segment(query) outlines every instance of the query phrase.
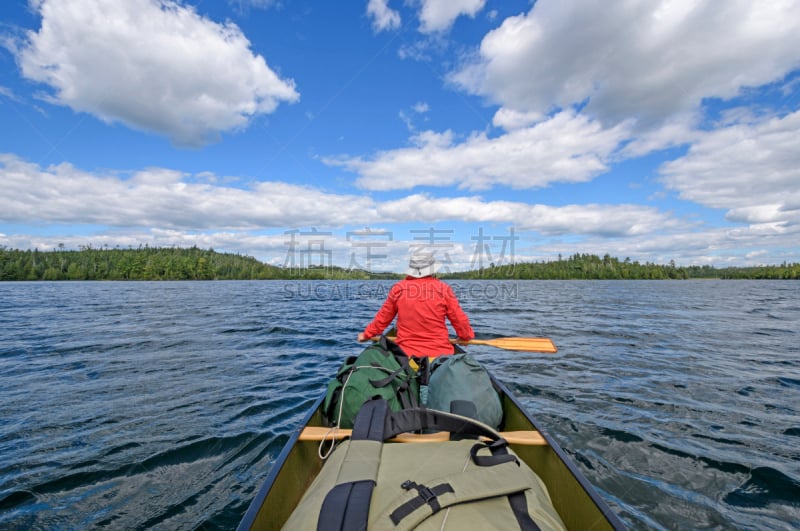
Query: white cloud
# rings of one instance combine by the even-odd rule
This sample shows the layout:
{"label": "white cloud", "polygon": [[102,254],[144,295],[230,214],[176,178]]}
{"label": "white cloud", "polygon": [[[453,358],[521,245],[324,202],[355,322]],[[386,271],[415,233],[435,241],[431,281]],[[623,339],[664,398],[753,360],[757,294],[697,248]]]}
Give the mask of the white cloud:
{"label": "white cloud", "polygon": [[90,113],[107,122],[119,121],[133,128],[164,134],[180,145],[200,145],[216,139],[220,133],[244,128],[252,117],[274,111],[281,102],[295,102],[299,97],[292,80],[281,79],[267,64],[262,56],[253,54],[247,38],[234,23],[219,24],[199,15],[191,8],[169,0],[43,0],[37,4],[43,22],[38,32],[28,32],[27,41],[18,48],[17,59],[24,77],[49,85],[54,91],[46,97],[50,102],[68,106],[77,111]]}
{"label": "white cloud", "polygon": [[677,191],[680,198],[713,208],[726,209],[729,221],[754,224],[771,223],[785,223],[800,224],[800,153],[798,141],[800,137],[800,110],[784,117],[775,117],[752,123],[737,124],[700,134],[685,156],[663,164],[660,170],[664,184],[670,189]]}
{"label": "white cloud", "polygon": [[459,143],[455,143],[455,135],[450,131],[442,133],[426,131],[412,138],[416,146],[381,152],[370,159],[358,157],[329,158],[324,160],[327,164],[342,166],[360,175],[357,184],[365,189],[376,190],[408,189],[418,186],[446,186],[455,185],[468,189],[485,189],[498,184],[518,189],[543,187],[554,182],[584,182],[607,170],[606,162],[617,147],[628,135],[628,126],[624,124],[608,129],[582,115],[567,111],[531,127],[516,129],[501,136],[492,138],[483,133],[476,133]]}
{"label": "white cloud", "polygon": [[8,88],[1,85],[0,86],[0,95],[9,99],[15,101],[18,99],[14,94],[12,90]]}
{"label": "white cloud", "polygon": [[367,7],[367,15],[371,18],[374,31],[378,32],[400,28],[401,23],[401,18],[399,13],[388,6],[388,0],[369,0]]}
{"label": "white cloud", "polygon": [[679,146],[684,146],[689,144],[697,138],[700,133],[695,127],[695,120],[687,113],[667,118],[661,123],[653,128],[636,131],[632,136],[631,140],[620,149],[617,159],[625,159],[645,155],[654,151]]}
{"label": "white cloud", "polygon": [[[698,197],[707,196],[714,187],[721,189],[722,197],[706,201],[732,209],[740,208],[750,225],[717,228],[683,220],[653,207],[631,204],[595,204],[554,206],[516,201],[489,201],[477,196],[435,198],[423,193],[379,202],[371,197],[328,193],[317,189],[278,182],[254,184],[243,189],[219,183],[228,182],[205,173],[193,175],[162,168],[152,168],[125,175],[108,172],[96,175],[65,164],[44,168],[11,155],[0,155],[0,182],[4,182],[4,193],[0,197],[0,223],[48,226],[47,236],[20,233],[0,236],[0,244],[16,248],[52,249],[63,243],[69,248],[90,244],[94,246],[190,246],[240,252],[279,264],[287,254],[287,230],[315,227],[326,232],[325,247],[336,252],[338,265],[356,250],[343,231],[364,226],[392,230],[393,224],[425,223],[441,227],[453,222],[488,227],[497,234],[512,226],[521,238],[518,249],[527,256],[553,258],[559,253],[587,252],[664,263],[672,259],[681,264],[746,264],[797,260],[793,244],[800,236],[798,218],[797,173],[788,175],[789,187],[783,190],[782,180],[764,181],[765,190],[749,205],[743,200],[732,207],[732,198],[755,191],[757,187],[737,188],[738,177],[708,182],[696,188],[685,184],[694,181],[690,173],[665,173],[665,179],[676,179],[673,184]],[[471,254],[470,242],[454,241],[450,252],[454,267],[469,268]],[[383,249],[394,265],[401,264],[411,243],[399,234],[390,247]],[[703,169],[706,157],[692,152],[673,169]],[[778,121],[762,124],[760,129],[785,130],[789,123]],[[776,194],[788,197],[777,209],[768,202]],[[278,235],[260,234],[266,230],[280,231]]]}
{"label": "white cloud", "polygon": [[420,0],[420,8],[419,12],[420,26],[421,33],[429,33],[445,31],[449,29],[453,24],[456,18],[462,15],[473,17],[484,7],[486,0]]}
{"label": "white cloud", "polygon": [[527,127],[545,119],[545,115],[538,112],[522,112],[507,108],[500,108],[495,114],[493,118],[493,125],[504,129],[510,131]]}
{"label": "white cloud", "polygon": [[218,185],[204,173],[202,183],[192,182],[191,175],[163,168],[151,168],[126,176],[112,174],[95,175],[65,164],[44,168],[11,155],[0,155],[0,179],[4,184],[4,193],[0,200],[0,222],[15,223],[97,225],[111,227],[153,228],[170,231],[243,231],[304,226],[333,227],[402,223],[410,221],[435,223],[452,221],[501,224],[550,235],[571,233],[613,236],[634,235],[684,226],[669,215],[650,207],[630,205],[571,205],[557,207],[509,201],[486,201],[479,197],[434,198],[424,194],[415,194],[403,198],[378,202],[367,196],[327,193],[317,189],[279,182],[258,183],[246,188]]}
{"label": "white cloud", "polygon": [[351,195],[336,195],[300,186],[277,182],[260,182],[248,188],[207,184],[213,180],[203,173],[199,183],[191,182],[191,176],[174,170],[155,168],[138,171],[129,176],[120,176],[112,173],[97,175],[78,169],[66,163],[44,168],[10,155],[0,155],[0,180],[4,186],[4,192],[0,198],[0,221],[12,223],[104,225],[114,227],[155,227],[184,230],[249,230],[259,228],[313,225],[319,223],[337,226],[356,220],[363,222],[375,221],[373,204],[370,199]]}
{"label": "white cloud", "polygon": [[242,12],[249,8],[264,9],[268,9],[274,7],[281,7],[280,0],[228,0],[228,3],[235,7],[238,11]]}
{"label": "white cloud", "polygon": [[673,260],[679,265],[711,265],[719,267],[767,264],[777,264],[783,261],[797,262],[796,246],[786,243],[800,240],[800,226],[788,227],[771,224],[750,225],[752,226],[719,228],[697,227],[693,230],[672,230],[621,237],[608,237],[603,235],[564,239],[554,238],[546,242],[535,242],[533,249],[538,255],[550,259],[560,253],[564,256],[580,253],[602,255],[606,253],[623,260],[627,257],[642,262],[665,264]]}
{"label": "white cloud", "polygon": [[424,194],[416,194],[397,200],[388,201],[378,206],[380,217],[387,219],[409,219],[435,221],[454,219],[467,222],[507,224],[521,231],[534,231],[547,236],[577,234],[610,237],[633,236],[688,227],[684,223],[654,208],[640,205],[601,205],[597,204],[554,206],[508,201],[485,201],[478,197],[434,198]]}
{"label": "white cloud", "polygon": [[712,1],[607,2],[595,1],[575,3],[556,0],[539,0],[528,13],[506,19],[501,26],[484,37],[478,54],[451,74],[450,80],[471,93],[485,96],[492,101],[515,111],[545,114],[555,110],[585,104],[584,111],[609,125],[633,117],[644,129],[698,110],[704,98],[733,98],[746,87],[756,87],[782,78],[787,72],[800,67],[800,2],[752,2],[748,0]]}
{"label": "white cloud", "polygon": [[429,112],[430,108],[430,106],[425,102],[420,102],[422,101],[415,103],[412,108],[416,112],[420,114],[423,114]]}

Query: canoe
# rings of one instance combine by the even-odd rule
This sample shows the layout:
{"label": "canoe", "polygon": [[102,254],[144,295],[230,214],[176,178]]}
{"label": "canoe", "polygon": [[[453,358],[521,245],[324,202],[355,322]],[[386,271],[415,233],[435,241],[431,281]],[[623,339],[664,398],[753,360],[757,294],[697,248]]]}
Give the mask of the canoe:
{"label": "canoe", "polygon": [[[525,461],[540,477],[546,485],[554,506],[569,530],[625,530],[625,526],[600,496],[571,459],[549,434],[531,417],[504,384],[493,379],[501,395],[504,417],[501,432],[519,458]],[[322,468],[323,463],[318,454],[321,438],[331,431],[326,426],[322,411],[323,394],[315,403],[300,426],[293,432],[239,525],[238,530],[277,530],[283,526],[307,489]],[[440,434],[405,434],[394,439],[386,444],[403,444],[437,438]]]}

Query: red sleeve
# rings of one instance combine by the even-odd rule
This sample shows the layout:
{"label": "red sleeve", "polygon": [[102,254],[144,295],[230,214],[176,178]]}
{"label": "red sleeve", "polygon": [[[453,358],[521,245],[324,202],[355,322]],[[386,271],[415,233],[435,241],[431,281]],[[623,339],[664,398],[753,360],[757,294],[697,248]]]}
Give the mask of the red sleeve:
{"label": "red sleeve", "polygon": [[388,294],[387,298],[371,323],[365,328],[364,333],[365,339],[369,339],[375,336],[382,334],[396,316],[397,312],[397,299],[395,286],[393,287]]}
{"label": "red sleeve", "polygon": [[474,339],[474,332],[470,324],[468,317],[462,309],[457,298],[448,284],[447,291],[447,317],[454,329],[459,339],[466,340]]}

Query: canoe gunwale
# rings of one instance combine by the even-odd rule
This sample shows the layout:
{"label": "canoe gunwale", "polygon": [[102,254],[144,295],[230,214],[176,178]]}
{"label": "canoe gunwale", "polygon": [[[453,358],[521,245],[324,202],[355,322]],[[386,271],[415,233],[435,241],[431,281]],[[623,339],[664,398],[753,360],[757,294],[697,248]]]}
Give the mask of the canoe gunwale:
{"label": "canoe gunwale", "polygon": [[608,521],[615,530],[624,531],[627,527],[612,510],[577,466],[574,461],[560,446],[553,438],[527,410],[521,403],[514,393],[509,390],[507,386],[490,374],[493,383],[535,428],[545,440],[553,451],[591,499],[598,509]]}
{"label": "canoe gunwale", "polygon": [[309,424],[313,416],[320,408],[325,397],[326,393],[324,391],[313,404],[297,428],[292,433],[276,459],[274,465],[271,469],[255,497],[250,504],[247,511],[237,527],[237,531],[243,531],[251,529],[257,518],[259,512],[276,479],[285,465],[288,457],[297,442],[304,427]]}

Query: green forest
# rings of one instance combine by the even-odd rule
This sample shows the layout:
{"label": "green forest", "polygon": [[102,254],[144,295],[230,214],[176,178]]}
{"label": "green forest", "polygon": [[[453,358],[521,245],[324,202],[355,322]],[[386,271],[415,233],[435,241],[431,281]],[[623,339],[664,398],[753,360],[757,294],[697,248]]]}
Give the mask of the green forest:
{"label": "green forest", "polygon": [[135,249],[98,249],[87,247],[77,251],[65,250],[42,251],[36,250],[19,250],[0,247],[0,281],[71,280],[258,280],[303,278],[308,279],[347,279],[370,278],[368,273],[361,271],[347,271],[337,268],[283,268],[263,263],[252,257],[196,248],[158,248],[143,246]]}
{"label": "green forest", "polygon": [[480,278],[507,279],[587,279],[624,280],[628,279],[651,280],[681,279],[800,279],[800,263],[783,264],[775,266],[735,267],[717,268],[710,266],[678,266],[672,261],[668,264],[641,263],[627,258],[622,261],[607,254],[602,257],[588,254],[576,254],[566,258],[553,261],[515,263],[449,275],[453,278],[475,279]]}
{"label": "green forest", "polygon": [[[391,279],[402,278],[401,274],[368,272],[363,270],[332,267],[286,268],[263,263],[252,257],[196,248],[155,248],[144,246],[133,249],[98,249],[87,247],[80,250],[56,250],[48,251],[11,249],[0,246],[0,281],[75,280],[258,280],[281,279]],[[461,279],[517,279],[521,280],[586,279],[800,279],[800,263],[787,263],[765,266],[716,268],[709,266],[679,266],[672,262],[668,264],[639,263],[628,258],[620,260],[607,254],[603,257],[587,254],[575,254],[569,257],[551,261],[515,263],[462,272],[440,273],[440,278]]]}

